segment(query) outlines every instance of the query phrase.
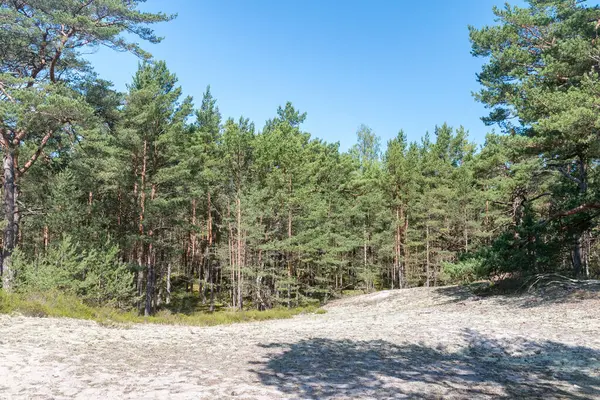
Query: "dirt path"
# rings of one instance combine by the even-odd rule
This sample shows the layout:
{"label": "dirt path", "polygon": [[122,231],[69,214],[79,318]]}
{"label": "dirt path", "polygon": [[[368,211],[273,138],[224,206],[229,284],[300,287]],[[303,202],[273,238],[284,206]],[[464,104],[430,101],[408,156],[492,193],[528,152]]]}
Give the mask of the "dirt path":
{"label": "dirt path", "polygon": [[457,288],[423,289],[390,291],[341,300],[327,306],[328,314],[299,316],[295,319],[205,328],[145,325],[113,329],[84,321],[0,316],[0,399],[239,399],[454,398],[600,398],[600,300],[596,298],[562,301],[537,301],[532,297],[476,299]]}

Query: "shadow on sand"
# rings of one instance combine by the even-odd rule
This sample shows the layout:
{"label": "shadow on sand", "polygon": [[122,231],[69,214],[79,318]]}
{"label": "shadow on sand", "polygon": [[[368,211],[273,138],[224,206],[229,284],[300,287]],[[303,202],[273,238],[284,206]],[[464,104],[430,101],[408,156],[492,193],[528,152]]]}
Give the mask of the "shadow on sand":
{"label": "shadow on sand", "polygon": [[515,289],[504,293],[496,293],[492,291],[485,290],[484,285],[458,286],[453,286],[441,287],[432,289],[433,293],[442,297],[442,304],[447,304],[482,300],[486,298],[494,299],[496,303],[505,304],[522,308],[533,308],[541,306],[546,306],[550,304],[573,303],[579,303],[585,300],[592,299],[600,299],[600,281],[594,280],[573,282],[556,280],[554,281],[549,279],[533,288],[527,291],[527,285],[522,285]]}
{"label": "shadow on sand", "polygon": [[458,351],[448,351],[444,349],[412,344],[398,345],[384,341],[364,341],[334,340],[318,338],[291,344],[277,343],[262,345],[273,350],[270,360],[255,365],[254,371],[263,384],[275,387],[290,396],[311,399],[336,398],[416,398],[434,399],[443,398],[560,398],[581,399],[600,398],[600,351],[580,346],[570,346],[560,343],[522,340],[505,342],[485,337],[474,331],[464,331],[465,346]]}

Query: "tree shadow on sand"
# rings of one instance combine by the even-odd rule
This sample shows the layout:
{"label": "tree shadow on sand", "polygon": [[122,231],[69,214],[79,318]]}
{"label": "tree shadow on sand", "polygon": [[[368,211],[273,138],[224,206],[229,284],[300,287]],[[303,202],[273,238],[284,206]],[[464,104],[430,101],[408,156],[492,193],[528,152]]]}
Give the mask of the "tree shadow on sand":
{"label": "tree shadow on sand", "polygon": [[600,351],[580,346],[569,346],[561,343],[520,340],[502,341],[485,337],[473,331],[465,331],[466,345],[457,352],[415,344],[399,345],[380,340],[366,341],[335,340],[320,338],[306,340],[293,344],[273,343],[262,346],[274,350],[269,360],[258,364],[254,370],[263,384],[275,387],[290,396],[311,399],[338,398],[417,398],[431,399],[444,398],[564,398],[579,399],[600,398]]}
{"label": "tree shadow on sand", "polygon": [[486,285],[474,286],[455,286],[441,287],[433,289],[433,293],[440,296],[442,304],[465,303],[487,299],[492,299],[498,304],[504,304],[521,308],[532,308],[558,304],[569,303],[576,304],[586,300],[595,299],[600,299],[600,281],[591,281],[580,281],[575,283],[567,281],[550,281],[536,287],[531,290],[527,290],[527,285],[523,284],[513,290],[502,293],[498,293],[481,289]]}

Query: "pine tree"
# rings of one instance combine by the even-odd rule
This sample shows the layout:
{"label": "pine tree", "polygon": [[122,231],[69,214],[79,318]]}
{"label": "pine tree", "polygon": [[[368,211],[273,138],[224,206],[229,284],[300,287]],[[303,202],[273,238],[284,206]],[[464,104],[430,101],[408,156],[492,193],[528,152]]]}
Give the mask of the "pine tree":
{"label": "pine tree", "polygon": [[157,253],[156,242],[161,234],[166,200],[177,193],[178,180],[173,175],[173,164],[179,162],[170,154],[185,138],[183,134],[187,117],[191,115],[191,99],[187,98],[180,102],[181,89],[176,86],[177,78],[168,71],[165,62],[158,62],[154,64],[141,64],[130,86],[123,114],[119,144],[123,149],[122,153],[130,162],[127,172],[131,178],[132,187],[123,188],[123,192],[128,194],[136,206],[133,221],[137,231],[135,247],[132,251],[132,258],[137,259],[138,271],[138,279],[137,283],[139,292],[145,287],[145,300],[144,311],[146,315],[152,314],[155,308],[155,287],[157,279]]}
{"label": "pine tree", "polygon": [[543,157],[545,169],[559,174],[573,189],[569,195],[556,198],[556,206],[552,218],[562,218],[572,233],[571,259],[575,276],[587,271],[587,253],[590,237],[589,226],[595,215],[589,211],[600,207],[596,190],[590,178],[590,170],[599,155],[595,145],[598,122],[596,116],[596,95],[598,88],[598,56],[597,39],[600,10],[598,6],[589,7],[576,0],[528,0],[528,7],[507,7],[493,10],[499,21],[498,26],[470,29],[473,54],[488,59],[477,79],[484,88],[475,97],[493,110],[485,120],[489,123],[499,123],[505,131],[530,138],[525,147],[527,153]]}
{"label": "pine tree", "polygon": [[[10,257],[19,236],[20,213],[19,206],[19,180],[40,157],[49,144],[77,136],[78,127],[87,123],[94,110],[88,105],[76,86],[78,75],[85,75],[88,71],[88,64],[81,55],[82,47],[104,45],[119,51],[130,51],[141,57],[150,57],[137,44],[126,39],[122,34],[126,32],[153,43],[161,41],[146,25],[171,19],[168,15],[139,12],[137,2],[102,0],[82,4],[78,1],[37,0],[25,2],[17,1],[0,3],[0,19],[4,22],[0,36],[0,141],[3,151],[5,228],[3,244],[3,287],[9,290],[11,282]],[[22,158],[20,153],[22,146],[31,146],[34,150]]]}

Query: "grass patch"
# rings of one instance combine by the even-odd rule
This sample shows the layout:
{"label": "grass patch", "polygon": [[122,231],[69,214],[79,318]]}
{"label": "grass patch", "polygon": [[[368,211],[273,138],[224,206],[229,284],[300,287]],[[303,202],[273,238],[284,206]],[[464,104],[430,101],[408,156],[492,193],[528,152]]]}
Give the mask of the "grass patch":
{"label": "grass patch", "polygon": [[58,293],[7,293],[0,290],[0,313],[7,314],[19,313],[26,316],[39,317],[67,317],[81,319],[94,319],[96,313],[94,309],[84,304],[81,300],[74,297]]}
{"label": "grass patch", "polygon": [[287,319],[299,314],[314,313],[322,314],[326,311],[315,306],[296,308],[277,308],[264,311],[253,310],[237,311],[224,310],[214,312],[174,313],[167,309],[159,311],[156,315],[148,317],[140,316],[134,311],[125,311],[104,307],[92,307],[83,303],[79,298],[59,293],[7,293],[0,290],[0,314],[18,314],[35,317],[62,317],[89,320],[95,321],[105,326],[111,326],[123,324],[145,323],[179,325],[206,326],[278,319]]}
{"label": "grass patch", "polygon": [[300,307],[298,308],[278,308],[262,311],[254,310],[234,311],[200,312],[191,314],[171,313],[165,310],[159,312],[154,316],[145,318],[139,317],[145,322],[161,324],[189,325],[200,326],[207,326],[236,323],[271,320],[272,319],[287,319],[299,314],[314,313],[319,312],[319,307]]}
{"label": "grass patch", "polygon": [[351,297],[362,295],[364,295],[366,292],[364,290],[360,289],[349,289],[347,290],[342,290],[341,292],[341,296],[342,298]]}

